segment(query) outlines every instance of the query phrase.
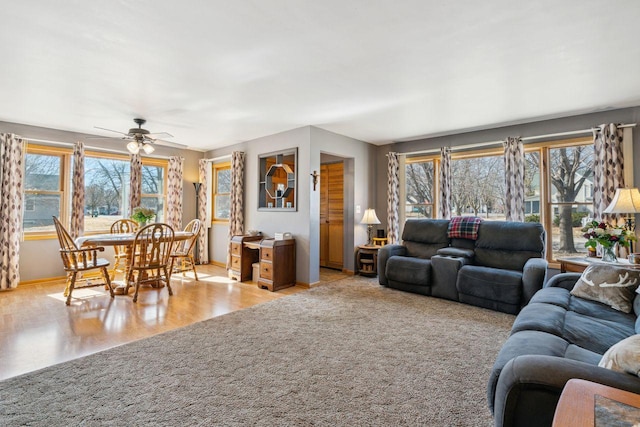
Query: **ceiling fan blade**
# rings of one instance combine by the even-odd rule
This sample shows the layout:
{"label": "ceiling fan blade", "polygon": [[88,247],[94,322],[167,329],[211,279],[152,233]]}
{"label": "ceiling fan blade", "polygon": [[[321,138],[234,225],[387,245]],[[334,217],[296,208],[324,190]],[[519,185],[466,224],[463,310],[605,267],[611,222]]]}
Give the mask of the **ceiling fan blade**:
{"label": "ceiling fan blade", "polygon": [[159,139],[158,139],[153,142],[157,145],[174,148],[184,149],[187,148],[187,145],[182,144],[174,142],[167,141]]}
{"label": "ceiling fan blade", "polygon": [[94,128],[107,131],[118,133],[122,135],[128,136],[127,135],[129,134],[125,133],[115,130],[109,129],[96,126],[94,126]]}
{"label": "ceiling fan blade", "polygon": [[167,132],[153,132],[148,134],[147,135],[147,136],[151,136],[153,138],[166,137],[170,137],[170,138],[174,137],[173,135]]}

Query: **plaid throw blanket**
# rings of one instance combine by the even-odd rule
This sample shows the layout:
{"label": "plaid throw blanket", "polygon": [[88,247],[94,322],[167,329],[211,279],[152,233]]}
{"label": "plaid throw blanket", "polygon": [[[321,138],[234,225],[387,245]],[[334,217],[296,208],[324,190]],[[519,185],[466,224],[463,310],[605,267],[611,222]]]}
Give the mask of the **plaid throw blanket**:
{"label": "plaid throw blanket", "polygon": [[479,226],[483,218],[467,216],[469,217],[455,217],[450,220],[448,228],[448,238],[462,238],[466,239],[477,240]]}

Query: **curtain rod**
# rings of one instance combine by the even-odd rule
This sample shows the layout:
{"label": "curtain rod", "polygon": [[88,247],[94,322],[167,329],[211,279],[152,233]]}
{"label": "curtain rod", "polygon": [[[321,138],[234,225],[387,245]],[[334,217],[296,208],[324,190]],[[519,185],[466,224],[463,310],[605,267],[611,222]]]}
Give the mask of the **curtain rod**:
{"label": "curtain rod", "polygon": [[[28,142],[36,142],[54,145],[59,146],[73,147],[74,143],[65,142],[40,139],[30,138],[22,138]],[[105,152],[117,154],[128,154],[128,152],[112,149],[100,147],[90,146],[85,145],[85,149],[93,150],[101,152]],[[166,156],[152,155],[145,155],[145,157],[155,158],[168,160],[170,158]]]}
{"label": "curtain rod", "polygon": [[[599,128],[590,128],[581,130],[571,131],[542,135],[526,137],[521,138],[523,142],[526,141],[564,136],[581,135],[579,134],[590,133]],[[476,148],[493,145],[502,144],[504,140],[498,140],[496,141],[492,141],[462,145],[451,147],[452,150],[462,150],[470,148]],[[410,156],[420,154],[425,154],[439,152],[441,148],[436,148],[432,149],[403,153],[398,153],[399,155]],[[617,128],[631,128],[636,127],[635,123],[631,124],[621,125]]]}

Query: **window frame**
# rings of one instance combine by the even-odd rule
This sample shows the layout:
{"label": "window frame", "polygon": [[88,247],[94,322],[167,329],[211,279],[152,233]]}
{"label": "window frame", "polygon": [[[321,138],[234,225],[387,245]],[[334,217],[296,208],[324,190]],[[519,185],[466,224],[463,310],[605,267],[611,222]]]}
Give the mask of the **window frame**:
{"label": "window frame", "polygon": [[[25,153],[46,155],[53,156],[59,156],[61,160],[60,186],[61,190],[57,192],[34,190],[23,190],[23,195],[30,194],[60,194],[61,205],[59,220],[68,228],[71,218],[72,188],[72,173],[73,149],[64,147],[26,143]],[[142,166],[154,166],[164,168],[163,179],[163,194],[141,194],[141,198],[147,197],[162,198],[163,213],[163,218],[166,218],[167,208],[168,159],[158,158],[142,157]],[[96,151],[85,151],[85,157],[101,158],[117,160],[122,160],[130,162],[130,156],[123,153],[115,153]],[[43,232],[43,231],[32,232],[23,230],[24,240],[36,240],[53,239],[57,238],[55,230]],[[110,230],[94,230],[85,234],[97,234],[107,232]]]}
{"label": "window frame", "polygon": [[[43,194],[59,195],[60,199],[60,206],[59,219],[64,224],[70,224],[70,218],[71,190],[70,174],[73,150],[59,147],[52,147],[27,143],[25,149],[25,154],[32,154],[60,157],[60,176],[59,191],[23,190],[23,199],[28,194],[38,195]],[[23,234],[24,240],[35,240],[56,238],[55,230],[47,231],[25,231],[23,228]]]}
{"label": "window frame", "polygon": [[[591,136],[580,137],[557,140],[553,140],[524,144],[525,154],[537,152],[540,160],[540,221],[546,232],[546,250],[545,257],[551,268],[559,268],[559,263],[553,253],[553,239],[552,228],[553,217],[552,208],[559,202],[552,202],[552,185],[550,177],[550,153],[552,149],[565,148],[593,145],[593,140]],[[441,202],[439,193],[440,165],[440,152],[429,154],[406,157],[405,164],[425,162],[433,162],[434,168],[434,191],[432,209],[435,219]],[[503,147],[482,148],[478,147],[451,153],[451,160],[467,159],[500,155],[504,154]],[[401,200],[406,204],[406,182],[402,181]],[[571,202],[572,205],[589,205],[589,202]],[[404,209],[401,209],[402,222],[406,221]],[[402,176],[406,179],[406,165]]]}
{"label": "window frame", "polygon": [[211,213],[212,223],[224,224],[228,224],[230,220],[229,218],[222,218],[216,217],[216,204],[217,196],[223,195],[231,195],[231,192],[227,193],[218,193],[218,172],[225,170],[231,170],[231,161],[228,162],[212,163],[212,171],[211,208],[212,209]]}

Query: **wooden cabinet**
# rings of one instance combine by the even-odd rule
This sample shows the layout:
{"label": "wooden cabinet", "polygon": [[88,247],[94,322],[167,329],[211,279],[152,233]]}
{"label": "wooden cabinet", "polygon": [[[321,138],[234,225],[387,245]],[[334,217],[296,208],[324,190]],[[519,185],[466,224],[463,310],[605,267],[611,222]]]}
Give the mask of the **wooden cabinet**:
{"label": "wooden cabinet", "polygon": [[339,269],[343,269],[343,262],[344,254],[343,250],[344,218],[344,170],[343,161],[338,163],[321,164],[320,193],[320,266]]}
{"label": "wooden cabinet", "polygon": [[257,249],[253,249],[245,245],[244,242],[258,241],[262,239],[262,236],[252,236],[238,235],[231,238],[230,259],[231,263],[228,276],[241,282],[251,280],[252,274],[252,264],[258,261],[259,256],[259,252]]}
{"label": "wooden cabinet", "polygon": [[295,239],[276,240],[272,239],[263,239],[260,245],[260,263],[258,283],[258,287],[267,289],[271,291],[276,291],[296,284],[295,249]]}

